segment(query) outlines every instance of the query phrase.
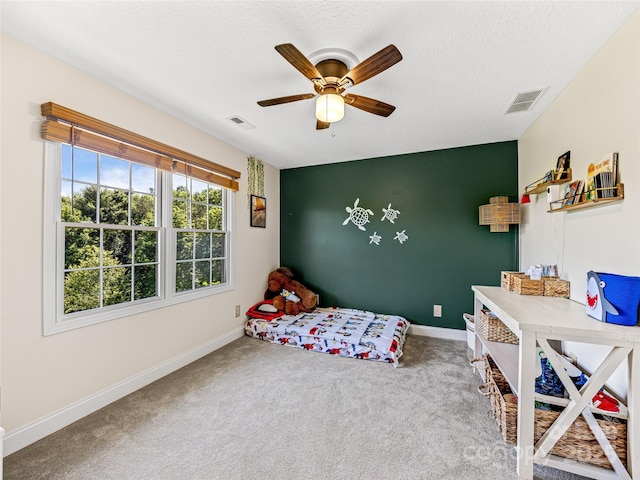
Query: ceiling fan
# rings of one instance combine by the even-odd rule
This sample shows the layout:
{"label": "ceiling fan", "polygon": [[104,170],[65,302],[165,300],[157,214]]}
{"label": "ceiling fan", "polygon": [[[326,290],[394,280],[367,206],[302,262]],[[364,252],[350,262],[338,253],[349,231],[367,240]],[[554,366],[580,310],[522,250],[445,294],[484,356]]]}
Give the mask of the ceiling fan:
{"label": "ceiling fan", "polygon": [[387,117],[395,110],[395,106],[373,99],[359,95],[349,94],[342,95],[346,88],[363,82],[387,69],[400,61],[403,57],[397,48],[391,44],[379,51],[349,70],[344,62],[334,59],[323,60],[315,65],[292,44],[288,43],[274,46],[276,50],[290,63],[307,78],[313,82],[315,93],[301,94],[275,98],[260,101],[256,102],[263,107],[310,99],[316,97],[316,130],[327,129],[331,123],[341,120],[344,115],[344,104],[350,105],[364,111],[381,116]]}

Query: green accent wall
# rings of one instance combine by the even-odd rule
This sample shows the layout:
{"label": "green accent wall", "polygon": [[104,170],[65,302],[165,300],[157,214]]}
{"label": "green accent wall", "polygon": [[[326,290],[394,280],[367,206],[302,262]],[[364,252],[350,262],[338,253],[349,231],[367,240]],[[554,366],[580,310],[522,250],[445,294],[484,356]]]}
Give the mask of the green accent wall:
{"label": "green accent wall", "polygon": [[[517,141],[498,143],[284,170],[280,171],[281,189],[281,265],[290,267],[306,286],[319,294],[321,305],[366,309],[374,312],[400,314],[415,324],[461,329],[466,328],[461,314],[473,311],[472,284],[499,285],[501,270],[517,270],[518,226],[511,226],[509,233],[490,233],[489,226],[478,226],[478,206],[488,203],[491,196],[508,195],[511,201],[518,201],[517,182]],[[351,221],[342,225],[358,197],[359,206],[374,212],[362,232]],[[389,204],[401,212],[394,224],[382,217]],[[404,230],[409,239],[402,244],[393,237]],[[442,317],[433,317],[433,304],[442,305]],[[369,242],[374,232],[382,237],[379,246]]]}

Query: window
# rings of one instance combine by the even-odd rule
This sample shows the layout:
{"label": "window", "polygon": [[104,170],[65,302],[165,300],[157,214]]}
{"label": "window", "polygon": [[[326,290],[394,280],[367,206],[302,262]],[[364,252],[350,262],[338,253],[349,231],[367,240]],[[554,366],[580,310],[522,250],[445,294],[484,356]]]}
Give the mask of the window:
{"label": "window", "polygon": [[[45,300],[44,333],[51,334],[172,304],[231,289],[230,221],[232,208],[232,189],[221,185],[217,175],[179,162],[153,153],[143,152],[145,156],[141,162],[134,147],[110,144],[111,140],[87,132],[81,137],[69,125],[55,125],[59,136],[45,146],[45,245],[44,290]],[[82,145],[63,141],[67,134],[64,129],[70,130],[70,138],[81,140]],[[48,119],[43,128],[43,138],[52,140],[46,133]]]}
{"label": "window", "polygon": [[223,189],[207,183],[180,175],[174,174],[173,179],[172,225],[175,230],[175,292],[182,292],[225,283],[227,278],[226,265],[226,233],[224,229],[224,210],[225,212]]}

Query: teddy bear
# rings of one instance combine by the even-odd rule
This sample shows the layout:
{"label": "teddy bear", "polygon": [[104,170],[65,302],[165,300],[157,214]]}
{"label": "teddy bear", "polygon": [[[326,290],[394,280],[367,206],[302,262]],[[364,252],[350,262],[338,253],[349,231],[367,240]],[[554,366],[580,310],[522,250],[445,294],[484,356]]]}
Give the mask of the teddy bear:
{"label": "teddy bear", "polygon": [[293,272],[288,267],[281,267],[270,273],[268,277],[268,286],[264,296],[265,300],[272,299],[274,307],[281,311],[291,315],[296,315],[300,312],[310,312],[317,306],[317,295],[307,288],[294,278]]}

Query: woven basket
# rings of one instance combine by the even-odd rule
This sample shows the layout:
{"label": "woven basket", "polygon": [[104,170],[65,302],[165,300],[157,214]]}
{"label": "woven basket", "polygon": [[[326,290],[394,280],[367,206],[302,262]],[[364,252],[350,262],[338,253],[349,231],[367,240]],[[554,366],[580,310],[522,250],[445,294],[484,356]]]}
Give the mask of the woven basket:
{"label": "woven basket", "polygon": [[501,287],[509,291],[513,291],[514,287],[513,282],[514,278],[517,276],[521,277],[525,275],[524,273],[511,271],[501,271]]}
{"label": "woven basket", "polygon": [[490,341],[503,343],[518,344],[519,340],[517,336],[502,323],[498,317],[488,310],[482,309],[480,312],[476,328],[484,338]]}
{"label": "woven basket", "polygon": [[544,284],[543,290],[543,294],[546,296],[569,298],[570,296],[570,282],[556,278],[545,278],[543,282]]}
{"label": "woven basket", "polygon": [[513,281],[513,291],[519,294],[526,295],[543,295],[544,291],[544,280],[531,280],[530,276],[523,275],[521,276],[514,276]]}
{"label": "woven basket", "polygon": [[[512,393],[510,388],[504,377],[488,354],[485,358],[485,376],[494,417],[505,442],[511,445],[517,445],[517,403],[506,401],[505,396]],[[550,453],[558,456],[572,459],[606,468],[613,469],[584,418],[579,416],[554,446]],[[601,419],[596,420],[616,453],[625,467],[627,462],[627,425],[625,420],[613,421]],[[534,414],[534,443],[539,440],[562,412],[542,410],[536,408]]]}

